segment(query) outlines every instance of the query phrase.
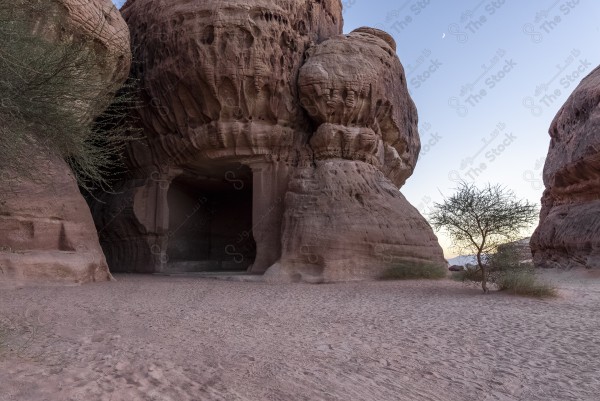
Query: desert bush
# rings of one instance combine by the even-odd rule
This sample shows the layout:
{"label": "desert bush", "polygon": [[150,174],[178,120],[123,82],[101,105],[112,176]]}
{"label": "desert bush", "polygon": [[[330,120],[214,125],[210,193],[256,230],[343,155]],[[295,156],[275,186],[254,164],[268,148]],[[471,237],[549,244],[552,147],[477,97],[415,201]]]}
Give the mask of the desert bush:
{"label": "desert bush", "polygon": [[512,294],[526,296],[542,298],[547,297],[553,297],[557,295],[557,289],[546,283],[539,281],[534,269],[531,267],[516,267],[518,268],[507,269],[497,276],[496,284],[499,291],[505,291]]}
{"label": "desert bush", "polygon": [[[508,246],[503,246],[495,253],[488,256],[487,261],[487,278],[489,283],[497,288],[498,291],[505,291],[512,294],[525,296],[538,297],[552,297],[557,295],[557,290],[552,286],[539,280],[533,265],[529,263],[520,263],[518,255],[514,247]],[[457,272],[452,275],[453,279],[467,284],[480,283],[483,279],[482,269],[476,268],[468,268],[461,272]]]}
{"label": "desert bush", "polygon": [[499,247],[497,252],[491,255],[488,260],[492,281],[500,291],[506,291],[514,294],[535,297],[549,297],[556,296],[557,292],[556,288],[544,282],[540,281],[535,268],[531,262],[524,262],[520,260],[518,249],[515,244],[510,244]]}
{"label": "desert bush", "polygon": [[495,250],[497,251],[487,256],[487,264],[490,271],[499,271],[521,267],[534,267],[529,263],[521,263],[516,245],[512,244],[503,244]]}
{"label": "desert bush", "polygon": [[385,270],[379,277],[382,280],[398,280],[421,279],[441,279],[447,277],[447,269],[442,266],[430,263],[410,262],[402,262],[394,265]]}
{"label": "desert bush", "polygon": [[60,13],[55,13],[45,1],[29,1],[15,0],[19,6],[0,4],[0,43],[7,44],[0,47],[0,173],[9,170],[13,175],[31,178],[36,175],[37,155],[54,155],[64,158],[70,165],[80,185],[86,189],[93,183],[106,183],[107,174],[120,162],[117,156],[125,145],[126,140],[133,138],[134,130],[124,120],[130,108],[137,107],[130,90],[125,91],[115,87],[107,87],[100,78],[98,66],[106,62],[93,50],[98,46],[82,38],[71,37],[49,41],[31,28],[41,16],[52,19],[50,25],[61,25]]}
{"label": "desert bush", "polygon": [[451,276],[454,280],[463,282],[464,283],[482,283],[483,277],[482,270],[475,266],[472,267],[466,267],[465,270],[457,272],[453,272],[452,276]]}

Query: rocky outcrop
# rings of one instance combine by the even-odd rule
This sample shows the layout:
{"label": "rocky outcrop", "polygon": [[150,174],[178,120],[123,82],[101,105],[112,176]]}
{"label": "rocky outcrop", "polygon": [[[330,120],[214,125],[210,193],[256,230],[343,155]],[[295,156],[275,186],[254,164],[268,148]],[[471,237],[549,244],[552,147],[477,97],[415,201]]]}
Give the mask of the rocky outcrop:
{"label": "rocky outcrop", "polygon": [[445,266],[437,240],[426,221],[397,190],[412,173],[420,150],[416,109],[407,91],[404,72],[396,53],[395,41],[386,33],[372,28],[360,28],[348,35],[335,36],[308,50],[309,57],[301,69],[299,79],[301,103],[313,120],[319,125],[309,142],[315,161],[313,166],[296,170],[290,181],[287,193],[283,226],[283,250],[281,260],[267,271],[267,276],[313,282],[368,278],[375,278],[389,267],[415,262],[432,261]]}
{"label": "rocky outcrop", "polygon": [[213,270],[246,270],[280,280],[328,281],[373,278],[391,264],[409,261],[429,261],[445,265],[442,252],[429,225],[397,190],[413,172],[420,148],[416,109],[408,93],[404,72],[391,35],[365,27],[343,36],[340,0],[300,0],[206,1],[128,0],[122,11],[131,31],[135,57],[141,62],[133,68],[133,76],[142,82],[144,107],[136,112],[146,140],[134,143],[128,150],[129,173],[118,189],[119,195],[98,194],[102,202],[93,205],[95,219],[110,266],[117,271],[158,272]]}
{"label": "rocky outcrop", "polygon": [[531,239],[531,244],[535,265],[542,267],[552,267],[569,268],[575,267],[600,268],[600,66],[584,78],[557,114],[550,127],[551,143],[544,169],[544,181],[546,188],[543,194],[539,225]]}
{"label": "rocky outcrop", "polygon": [[81,195],[74,177],[64,160],[54,157],[44,160],[40,157],[38,163],[44,177],[17,177],[6,171],[2,177],[3,189],[0,199],[0,285],[27,285],[41,283],[80,283],[109,280],[110,276],[89,209]]}
{"label": "rocky outcrop", "polygon": [[307,48],[313,43],[342,32],[341,4],[337,0],[313,1],[306,0],[200,1],[192,2],[165,0],[129,0],[121,10],[130,28],[135,57],[139,62],[134,69],[134,76],[143,83],[145,106],[139,112],[148,141],[132,151],[130,161],[133,166],[142,168],[158,164],[183,165],[195,162],[200,158],[216,159],[264,156],[270,159],[290,160],[306,140],[310,130],[298,100],[297,76]]}
{"label": "rocky outcrop", "polygon": [[[68,166],[62,158],[49,152],[42,144],[44,138],[37,134],[35,127],[31,127],[32,144],[39,143],[26,151],[35,162],[35,167],[27,173],[4,165],[0,171],[2,186],[0,193],[0,284],[7,285],[39,283],[79,283],[108,280],[111,276],[99,243],[97,233],[88,207]],[[97,102],[99,97],[117,89],[127,77],[131,60],[128,29],[114,5],[108,0],[93,0],[85,1],[59,0],[45,1],[28,0],[13,2],[8,17],[29,28],[33,35],[58,49],[75,42],[89,44],[88,49],[99,62],[93,66],[96,82],[72,83],[90,88],[82,99],[72,99],[73,113],[81,113],[81,121],[91,122],[95,115],[87,109],[89,102]]]}
{"label": "rocky outcrop", "polygon": [[396,54],[396,43],[390,35],[380,30],[369,28],[359,28],[348,35],[336,36],[310,49],[308,60],[300,71],[299,84],[302,104],[312,118],[319,126],[309,142],[317,160],[336,159],[357,160],[371,164],[380,169],[399,188],[412,173],[420,150],[420,142],[417,129],[417,110],[408,93],[404,71]]}
{"label": "rocky outcrop", "polygon": [[271,280],[318,282],[370,279],[377,279],[387,268],[422,262],[433,262],[445,267],[446,264],[436,238],[427,222],[380,170],[369,164],[360,161],[333,159],[316,162],[316,167],[296,169],[291,179],[285,198],[285,210],[282,231],[282,258],[266,272],[266,277]]}

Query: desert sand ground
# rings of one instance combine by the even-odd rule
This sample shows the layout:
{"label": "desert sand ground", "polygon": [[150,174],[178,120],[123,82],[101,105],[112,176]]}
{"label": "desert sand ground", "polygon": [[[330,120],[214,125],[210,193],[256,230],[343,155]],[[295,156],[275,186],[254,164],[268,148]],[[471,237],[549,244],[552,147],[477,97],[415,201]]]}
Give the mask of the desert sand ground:
{"label": "desert sand ground", "polygon": [[58,288],[47,287],[4,290],[0,291],[0,321],[7,327],[0,362],[0,400],[110,400],[114,401],[257,400],[335,400],[486,401],[491,400],[596,401],[600,399],[600,280],[565,273],[553,276],[560,288],[561,296],[553,300],[537,300],[496,293],[486,296],[477,289],[447,280],[308,285],[304,284],[276,285],[259,282],[235,282],[185,277],[135,276],[117,275],[117,282]]}

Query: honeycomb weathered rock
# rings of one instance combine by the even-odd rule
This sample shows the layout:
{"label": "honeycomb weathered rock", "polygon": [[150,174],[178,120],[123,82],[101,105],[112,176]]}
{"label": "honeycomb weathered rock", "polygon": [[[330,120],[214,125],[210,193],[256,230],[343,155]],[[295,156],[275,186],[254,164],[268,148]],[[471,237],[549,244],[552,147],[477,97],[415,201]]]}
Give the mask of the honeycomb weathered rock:
{"label": "honeycomb weathered rock", "polygon": [[582,81],[556,115],[549,129],[551,142],[544,169],[544,181],[546,188],[542,198],[542,209],[540,215],[540,222],[530,242],[536,265],[542,267],[557,267],[568,268],[575,267],[600,268],[600,67],[598,67]]}

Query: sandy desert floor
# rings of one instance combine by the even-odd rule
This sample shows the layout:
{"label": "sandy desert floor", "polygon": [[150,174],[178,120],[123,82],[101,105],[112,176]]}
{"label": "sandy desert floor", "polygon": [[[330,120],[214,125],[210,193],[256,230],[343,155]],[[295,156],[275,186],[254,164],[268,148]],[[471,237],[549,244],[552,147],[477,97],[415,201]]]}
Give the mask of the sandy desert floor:
{"label": "sandy desert floor", "polygon": [[0,291],[0,321],[4,326],[4,349],[0,354],[0,400],[110,400],[114,401],[257,400],[329,400],[486,401],[490,400],[597,401],[600,388],[600,280],[564,273],[552,276],[561,289],[560,299],[539,300],[494,293],[485,297],[480,291],[452,281],[424,281],[349,283],[321,285],[275,285],[258,282],[235,282],[185,277],[117,276],[118,282],[62,288],[47,287]]}

